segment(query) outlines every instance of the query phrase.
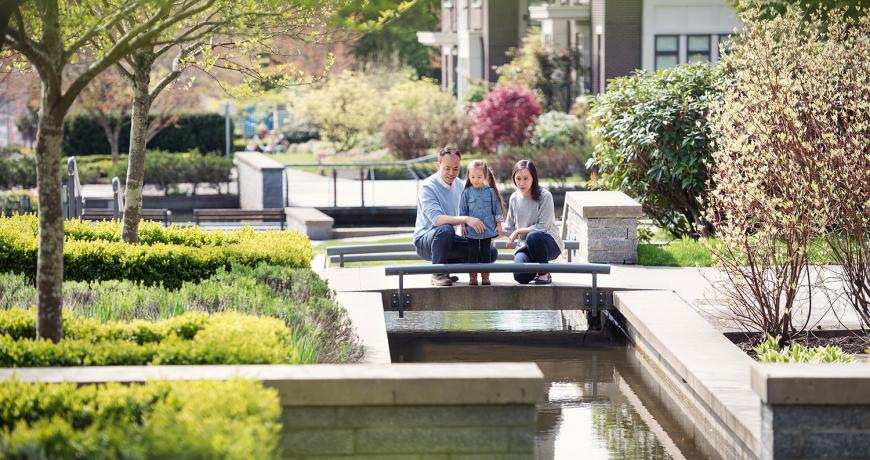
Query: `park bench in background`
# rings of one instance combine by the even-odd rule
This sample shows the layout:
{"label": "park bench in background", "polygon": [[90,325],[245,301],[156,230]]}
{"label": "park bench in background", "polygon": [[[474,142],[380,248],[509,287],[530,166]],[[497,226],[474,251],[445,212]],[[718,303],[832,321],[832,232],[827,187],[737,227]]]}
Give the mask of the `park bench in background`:
{"label": "park bench in background", "polygon": [[[114,209],[102,208],[84,208],[80,217],[82,220],[97,221],[105,220],[120,219],[121,217],[116,215]],[[142,209],[140,212],[140,219],[160,222],[165,226],[171,225],[172,214],[170,210],[166,209]]]}
{"label": "park bench in background", "polygon": [[[410,243],[340,246],[327,248],[327,254],[330,258],[330,262],[338,262],[340,267],[344,267],[345,262],[379,261],[406,260],[420,260],[420,257],[416,254],[414,244]],[[564,241],[566,251],[579,249],[579,242],[572,240]],[[499,253],[498,260],[513,260],[513,253]],[[495,241],[496,249],[504,249],[506,241]],[[571,262],[570,253],[568,252],[568,262]]]}
{"label": "park bench in background", "polygon": [[286,217],[284,208],[271,208],[273,209],[253,210],[231,209],[194,209],[194,220],[196,225],[200,225],[204,222],[211,223],[224,223],[235,222],[276,224],[282,231],[285,227]]}

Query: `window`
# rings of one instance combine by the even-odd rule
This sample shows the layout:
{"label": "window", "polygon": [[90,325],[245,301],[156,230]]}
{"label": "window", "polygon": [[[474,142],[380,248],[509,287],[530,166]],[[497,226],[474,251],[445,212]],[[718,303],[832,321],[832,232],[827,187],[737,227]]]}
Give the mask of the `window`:
{"label": "window", "polygon": [[687,38],[687,62],[711,62],[711,35],[689,35]]}
{"label": "window", "polygon": [[676,35],[657,35],[655,38],[655,70],[663,69],[676,66],[679,62],[679,37]]}

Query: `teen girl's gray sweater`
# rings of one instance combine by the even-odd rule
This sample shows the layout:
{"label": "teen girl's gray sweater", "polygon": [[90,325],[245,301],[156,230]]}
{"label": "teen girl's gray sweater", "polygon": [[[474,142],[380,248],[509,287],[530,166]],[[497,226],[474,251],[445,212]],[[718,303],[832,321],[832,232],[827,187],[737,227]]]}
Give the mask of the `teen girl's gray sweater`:
{"label": "teen girl's gray sweater", "polygon": [[[536,201],[530,197],[526,197],[518,190],[511,195],[509,202],[509,207],[503,228],[505,235],[509,236],[514,231],[519,228],[531,227],[535,230],[543,232],[551,236],[555,241],[560,249],[564,251],[564,245],[555,222],[553,195],[546,189],[542,188],[539,200]],[[525,237],[520,237],[516,245],[517,251],[525,246]]]}

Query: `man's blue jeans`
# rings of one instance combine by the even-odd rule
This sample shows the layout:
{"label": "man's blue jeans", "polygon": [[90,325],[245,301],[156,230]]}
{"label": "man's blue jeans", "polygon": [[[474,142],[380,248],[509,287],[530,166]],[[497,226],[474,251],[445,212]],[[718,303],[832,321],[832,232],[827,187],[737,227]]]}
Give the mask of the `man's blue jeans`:
{"label": "man's blue jeans", "polygon": [[[546,263],[557,258],[561,252],[559,247],[551,235],[538,231],[532,231],[526,236],[525,240],[526,246],[514,254],[514,263]],[[514,279],[521,284],[527,284],[535,278],[536,273],[514,273]]]}
{"label": "man's blue jeans", "polygon": [[[465,263],[468,261],[468,239],[464,237],[456,235],[453,225],[446,224],[431,229],[415,240],[414,243],[417,254],[424,259],[430,261],[434,264],[442,264]],[[494,245],[490,245],[490,252],[491,260],[495,261],[498,253]]]}

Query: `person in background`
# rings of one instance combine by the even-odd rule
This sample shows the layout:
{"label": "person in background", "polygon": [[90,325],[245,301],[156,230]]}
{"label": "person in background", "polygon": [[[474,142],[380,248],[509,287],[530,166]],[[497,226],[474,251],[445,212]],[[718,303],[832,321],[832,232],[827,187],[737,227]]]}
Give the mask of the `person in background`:
{"label": "person in background", "polygon": [[[546,263],[557,258],[565,248],[556,226],[552,193],[539,185],[538,175],[535,167],[531,160],[522,160],[516,163],[512,171],[512,179],[517,189],[511,196],[503,231],[508,235],[507,248],[516,245],[514,263]],[[550,273],[514,273],[514,279],[521,284],[550,284],[552,280]]]}
{"label": "person in background", "polygon": [[[492,263],[490,248],[492,238],[501,237],[504,208],[504,203],[497,189],[493,173],[484,160],[474,160],[467,167],[467,176],[460,204],[459,215],[475,217],[484,223],[485,228],[483,232],[478,232],[475,228],[468,225],[462,225],[462,234],[468,238],[468,263]],[[490,285],[490,274],[486,272],[481,272],[481,284]],[[478,285],[477,273],[469,273],[469,285]]]}

